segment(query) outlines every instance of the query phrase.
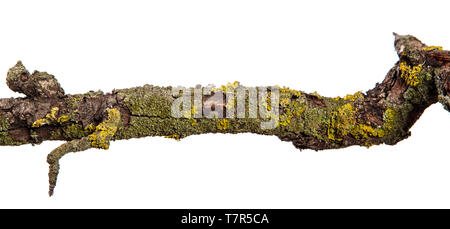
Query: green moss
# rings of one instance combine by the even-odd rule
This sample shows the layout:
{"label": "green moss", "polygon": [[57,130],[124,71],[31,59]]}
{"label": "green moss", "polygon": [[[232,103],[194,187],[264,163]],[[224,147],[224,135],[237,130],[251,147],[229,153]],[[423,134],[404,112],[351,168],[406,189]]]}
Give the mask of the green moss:
{"label": "green moss", "polygon": [[57,129],[55,130],[50,132],[50,140],[58,140],[62,139],[63,136],[62,133],[61,129]]}
{"label": "green moss", "polygon": [[65,101],[67,105],[67,106],[71,112],[70,114],[66,114],[68,117],[70,121],[71,117],[77,117],[79,105],[84,102],[84,100],[88,98],[100,96],[105,94],[100,90],[96,91],[92,91],[92,90],[88,92],[83,94],[78,94],[68,95],[65,97]]}
{"label": "green moss", "polygon": [[[15,66],[9,69],[7,74],[7,78],[6,78],[8,86],[14,82],[19,82],[20,80],[20,76],[24,73],[25,73],[29,74],[25,67],[24,66],[21,61],[18,61]],[[14,87],[13,91],[16,91]]]}
{"label": "green moss", "polygon": [[291,97],[283,97],[283,94],[280,99],[280,105],[281,111],[280,120],[279,124],[284,127],[291,126],[290,124],[294,117],[297,117],[297,120],[303,113],[306,109],[307,108],[305,99],[303,97],[299,97],[295,99],[295,97],[291,95],[287,95]]}
{"label": "green moss", "polygon": [[27,142],[18,142],[13,140],[9,135],[8,131],[9,125],[10,127],[9,121],[5,116],[0,113],[0,145],[11,145],[11,146],[24,144]]}
{"label": "green moss", "polygon": [[408,128],[406,128],[406,124],[404,120],[408,120],[407,119],[414,106],[410,103],[407,102],[400,106],[388,105],[388,109],[384,112],[384,124],[383,126],[385,130],[385,134],[383,138],[384,143],[392,145],[403,139],[405,137],[409,135]]}
{"label": "green moss", "polygon": [[146,85],[143,87],[138,87],[127,89],[120,90],[116,90],[119,96],[123,97],[126,104],[129,109],[133,115],[144,116],[155,116],[163,118],[164,117],[171,117],[171,107],[173,100],[171,94],[171,87],[163,88],[150,85]]}
{"label": "green moss", "polygon": [[[300,91],[294,90],[284,87],[279,89],[280,91],[280,108],[279,125],[278,136],[282,137],[290,135],[293,133],[297,134],[302,133],[308,132],[305,127],[305,119],[314,119],[318,117],[311,114],[313,108],[308,106],[305,94]],[[311,125],[316,125],[317,121],[316,123]]]}
{"label": "green moss", "polygon": [[[187,136],[205,133],[237,133],[248,132],[266,134],[271,134],[276,133],[280,130],[261,130],[261,118],[250,118],[228,119],[223,119],[193,118],[193,114],[202,111],[197,111],[195,106],[192,107],[191,112],[187,112],[185,118],[173,118],[171,115],[171,105],[173,101],[171,93],[171,88],[163,88],[147,85],[143,87],[121,90],[117,90],[118,95],[123,98],[132,114],[127,128],[120,128],[113,139],[122,139],[151,136],[172,136],[175,134],[182,138]],[[237,82],[225,87],[232,89],[239,86]],[[248,118],[249,112],[246,108],[246,115]],[[248,97],[246,97],[246,103],[248,106]]]}
{"label": "green moss", "polygon": [[79,104],[82,100],[83,96],[81,95],[68,95],[65,99],[65,101],[67,105],[70,109],[71,110],[77,110],[79,106]]}
{"label": "green moss", "polygon": [[[252,118],[231,119],[206,119],[208,118],[197,119],[197,124],[194,126],[191,125],[191,120],[184,118],[166,118],[139,116],[131,116],[129,124],[129,127],[118,130],[114,138],[115,140],[133,138],[137,138],[151,136],[172,136],[177,135],[180,139],[192,135],[208,133],[254,133],[271,135],[279,133],[279,128],[265,130],[261,129],[261,120]],[[227,122],[222,121],[227,120]]]}
{"label": "green moss", "polygon": [[233,130],[237,132],[235,133],[244,133],[248,132],[255,133],[262,133],[270,131],[268,130],[263,130],[260,128],[261,122],[259,119],[247,118],[240,118],[242,119],[232,120],[231,125]]}
{"label": "green moss", "polygon": [[[402,77],[409,86],[403,95],[405,102],[401,105],[392,105],[386,102],[387,108],[384,114],[384,124],[381,126],[373,126],[369,123],[362,123],[356,119],[356,115],[357,109],[350,103],[340,104],[341,98],[335,99],[336,103],[335,108],[331,111],[329,120],[327,138],[336,142],[342,141],[345,136],[350,136],[356,139],[366,139],[365,144],[368,146],[375,144],[384,142],[388,144],[394,144],[405,137],[409,135],[407,125],[404,120],[408,120],[408,116],[413,109],[413,106],[419,104],[425,104],[435,100],[433,74],[432,69],[428,67],[416,66],[412,67],[406,66],[404,62],[401,67]],[[327,106],[334,105],[325,99]]]}
{"label": "green moss", "polygon": [[408,117],[413,110],[415,106],[427,106],[437,100],[436,93],[436,88],[433,76],[435,74],[434,69],[428,66],[422,69],[422,70],[418,76],[419,80],[419,84],[414,87],[409,87],[403,95],[405,102],[401,105],[388,105],[390,109],[392,109],[396,115],[394,116],[392,124],[393,125],[391,134],[388,136],[386,136],[386,144],[394,144],[411,133],[407,132],[408,127],[404,120],[408,120]]}
{"label": "green moss", "polygon": [[404,98],[409,102],[413,104],[429,103],[431,101],[435,100],[436,94],[435,83],[433,79],[433,70],[424,68],[420,74],[419,73],[418,78],[420,83],[413,87],[408,88],[408,89],[404,95]]}
{"label": "green moss", "polygon": [[225,119],[220,120],[217,124],[217,129],[220,130],[226,130],[230,128],[230,124],[229,120]]}
{"label": "green moss", "polygon": [[35,130],[30,130],[30,137],[32,140],[32,144],[37,144],[35,143],[39,144],[42,143],[42,139],[39,139],[39,136]]}
{"label": "green moss", "polygon": [[306,108],[302,115],[303,121],[303,128],[302,132],[306,133],[305,134],[313,136],[321,140],[325,141],[329,140],[324,136],[326,136],[326,132],[327,126],[329,122],[329,110],[324,108],[315,107],[308,105],[307,110]]}
{"label": "green moss", "polygon": [[5,116],[0,113],[0,131],[7,131],[9,127],[9,121]]}
{"label": "green moss", "polygon": [[[260,134],[275,135],[292,139],[292,136],[304,135],[313,137],[329,144],[331,148],[340,146],[345,136],[356,139],[364,145],[369,146],[386,142],[392,142],[405,135],[403,122],[410,111],[407,105],[397,106],[391,106],[385,101],[388,108],[385,112],[383,125],[377,127],[372,123],[367,123],[357,119],[357,110],[353,105],[365,97],[361,91],[341,98],[335,98],[319,97],[325,105],[309,104],[304,93],[286,88],[280,88],[280,100],[279,104],[280,112],[279,126],[275,129],[261,130],[261,122],[266,121],[268,117],[260,117],[259,110],[257,118],[242,118],[220,119],[192,118],[195,109],[187,112],[185,118],[173,118],[170,114],[172,98],[170,89],[147,85],[143,87],[115,91],[124,99],[132,114],[127,127],[119,127],[113,139],[124,139],[151,136],[171,136],[179,139],[192,135],[207,133],[243,133],[247,132]],[[428,69],[424,68],[416,75],[420,82],[413,87],[409,87],[409,92],[405,94],[407,104],[422,102],[423,98],[431,96],[430,87],[433,77],[428,73]],[[220,91],[234,88],[227,86],[219,89]],[[250,109],[248,99],[246,95],[246,107]],[[267,102],[265,107],[269,110],[271,108]],[[246,108],[246,116],[250,113]],[[393,137],[387,136],[393,132]]]}
{"label": "green moss", "polygon": [[[73,124],[62,127],[63,133],[66,139],[72,140],[73,139],[79,139],[88,135],[92,132],[91,131],[84,129],[82,125],[78,124]],[[61,134],[61,132],[53,131],[53,133],[54,137],[58,137],[58,134]]]}
{"label": "green moss", "polygon": [[9,121],[5,116],[0,113],[0,145],[17,145],[26,144],[22,142],[17,142],[15,141],[9,136],[8,132],[9,124],[10,126]]}
{"label": "green moss", "polygon": [[[182,118],[165,119],[148,117],[132,116],[129,123],[129,128],[118,131],[114,137],[114,139],[123,139],[144,137],[151,136],[168,136],[174,134],[178,134],[181,138],[185,136],[189,133],[192,133],[194,129],[190,122],[190,120]],[[196,128],[199,128],[198,124]]]}
{"label": "green moss", "polygon": [[0,145],[20,145],[20,143],[19,142],[15,142],[9,135],[8,132],[2,131],[0,133]]}

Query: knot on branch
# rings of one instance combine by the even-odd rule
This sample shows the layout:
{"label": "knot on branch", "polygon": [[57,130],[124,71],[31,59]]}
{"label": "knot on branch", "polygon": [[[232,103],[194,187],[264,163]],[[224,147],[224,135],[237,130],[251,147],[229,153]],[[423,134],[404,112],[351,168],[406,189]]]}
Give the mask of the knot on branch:
{"label": "knot on branch", "polygon": [[[429,73],[433,76],[437,93],[438,101],[443,105],[446,110],[450,111],[450,52],[444,49],[440,46],[428,46],[412,35],[401,35],[394,33],[395,39],[395,48],[400,59],[400,70],[402,70],[402,76],[408,85],[416,86],[418,84],[416,75],[419,73],[422,66],[432,66],[434,71]],[[416,67],[409,69],[406,63]]]}
{"label": "knot on branch", "polygon": [[423,63],[423,62],[425,55],[424,48],[427,46],[420,41],[420,40],[415,37],[411,35],[399,35],[393,32],[395,39],[394,43],[396,51],[400,59],[401,60],[406,61],[414,65],[424,64]]}
{"label": "knot on branch", "polygon": [[41,72],[35,71],[31,75],[23,65],[21,61],[18,61],[16,65],[8,70],[6,81],[8,86],[12,91],[22,93],[29,97],[60,97],[64,96],[64,91],[54,76],[49,74],[46,72]]}

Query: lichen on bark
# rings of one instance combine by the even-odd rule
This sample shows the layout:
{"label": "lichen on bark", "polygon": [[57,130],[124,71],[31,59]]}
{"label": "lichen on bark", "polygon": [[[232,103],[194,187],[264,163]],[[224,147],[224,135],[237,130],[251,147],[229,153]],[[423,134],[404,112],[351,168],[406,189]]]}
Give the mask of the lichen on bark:
{"label": "lichen on bark", "polygon": [[[53,194],[59,170],[59,159],[67,153],[82,151],[92,148],[108,149],[111,141],[152,136],[162,136],[179,140],[188,136],[209,133],[250,133],[276,136],[282,140],[292,142],[296,148],[317,150],[342,148],[355,145],[368,147],[384,143],[392,145],[410,136],[409,130],[428,106],[439,101],[450,112],[450,53],[438,46],[427,46],[413,36],[395,34],[395,48],[400,60],[389,70],[383,81],[367,92],[358,92],[341,97],[324,97],[314,93],[309,93],[284,87],[274,86],[265,91],[260,87],[246,87],[235,82],[215,88],[210,86],[185,88],[190,104],[187,110],[179,117],[173,116],[173,105],[182,94],[174,93],[174,87],[161,87],[150,85],[125,89],[116,89],[109,93],[98,91],[91,91],[84,94],[66,95],[54,76],[44,72],[29,73],[20,61],[7,72],[7,83],[11,90],[22,93],[27,97],[0,99],[0,145],[38,144],[47,140],[60,140],[68,141],[51,152],[47,158],[50,165],[49,178],[49,195]],[[274,120],[272,128],[262,128],[262,124]],[[261,108],[253,102],[257,95]],[[203,97],[197,98],[195,92],[200,92]],[[279,97],[272,96],[279,92]]]}

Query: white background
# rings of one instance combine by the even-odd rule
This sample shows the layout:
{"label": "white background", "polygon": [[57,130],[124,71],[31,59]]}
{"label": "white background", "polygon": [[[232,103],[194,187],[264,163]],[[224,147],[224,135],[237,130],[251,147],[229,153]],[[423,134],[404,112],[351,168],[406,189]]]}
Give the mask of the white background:
{"label": "white background", "polygon": [[[106,92],[116,88],[140,86],[146,83],[163,86],[192,86],[211,83],[219,85],[238,80],[246,86],[280,85],[328,96],[340,96],[360,90],[366,91],[382,80],[389,69],[398,59],[393,47],[393,32],[415,35],[428,45],[440,45],[450,50],[449,33],[448,1],[378,1],[371,3],[360,1],[252,1],[246,0],[232,1],[164,1],[32,1],[1,1],[0,6],[0,72],[4,73],[20,59],[30,71],[37,69],[54,74],[68,94],[100,89]],[[94,149],[65,156],[61,161],[61,169],[54,197],[47,197],[48,186],[46,154],[63,142],[45,142],[38,146],[0,147],[0,208],[450,208],[450,153],[448,149],[449,114],[438,103],[428,108],[412,129],[412,136],[394,146],[354,147],[316,152],[310,150],[298,151],[291,143],[281,142],[278,138],[248,134],[232,135],[213,134],[189,137],[179,142],[164,138],[154,137],[113,142],[107,151]],[[0,85],[0,97],[22,96],[12,92],[3,81]]]}

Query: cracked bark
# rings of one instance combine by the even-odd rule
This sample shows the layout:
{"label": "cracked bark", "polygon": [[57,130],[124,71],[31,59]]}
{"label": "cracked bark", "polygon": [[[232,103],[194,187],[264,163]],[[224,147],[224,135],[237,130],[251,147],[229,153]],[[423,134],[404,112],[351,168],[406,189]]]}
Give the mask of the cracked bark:
{"label": "cracked bark", "polygon": [[[93,147],[107,149],[110,141],[151,136],[164,136],[178,139],[193,135],[209,133],[251,133],[277,136],[284,141],[291,141],[296,148],[317,150],[342,148],[354,145],[369,146],[383,143],[393,145],[409,136],[409,130],[427,107],[439,101],[450,112],[450,52],[434,46],[427,46],[413,36],[407,35],[403,36],[394,33],[395,45],[399,60],[388,72],[383,81],[367,92],[347,96],[343,98],[329,98],[280,87],[280,100],[278,104],[280,113],[279,125],[273,129],[261,129],[260,124],[266,119],[261,116],[254,118],[208,118],[200,117],[174,118],[171,114],[171,105],[179,95],[172,95],[172,87],[160,87],[149,85],[134,88],[114,90],[108,93],[90,91],[84,94],[66,95],[55,77],[45,72],[34,71],[31,75],[20,62],[8,71],[7,84],[11,90],[22,93],[25,97],[0,99],[0,145],[38,144],[48,140],[68,141],[51,152],[48,157],[49,169],[49,195],[53,194],[59,168],[59,159],[67,153],[83,151]],[[215,94],[246,87],[237,84],[220,87],[210,96],[203,99],[201,105],[211,107],[216,111],[227,112],[227,102],[223,99],[213,99]],[[201,109],[190,114],[208,115]]]}

